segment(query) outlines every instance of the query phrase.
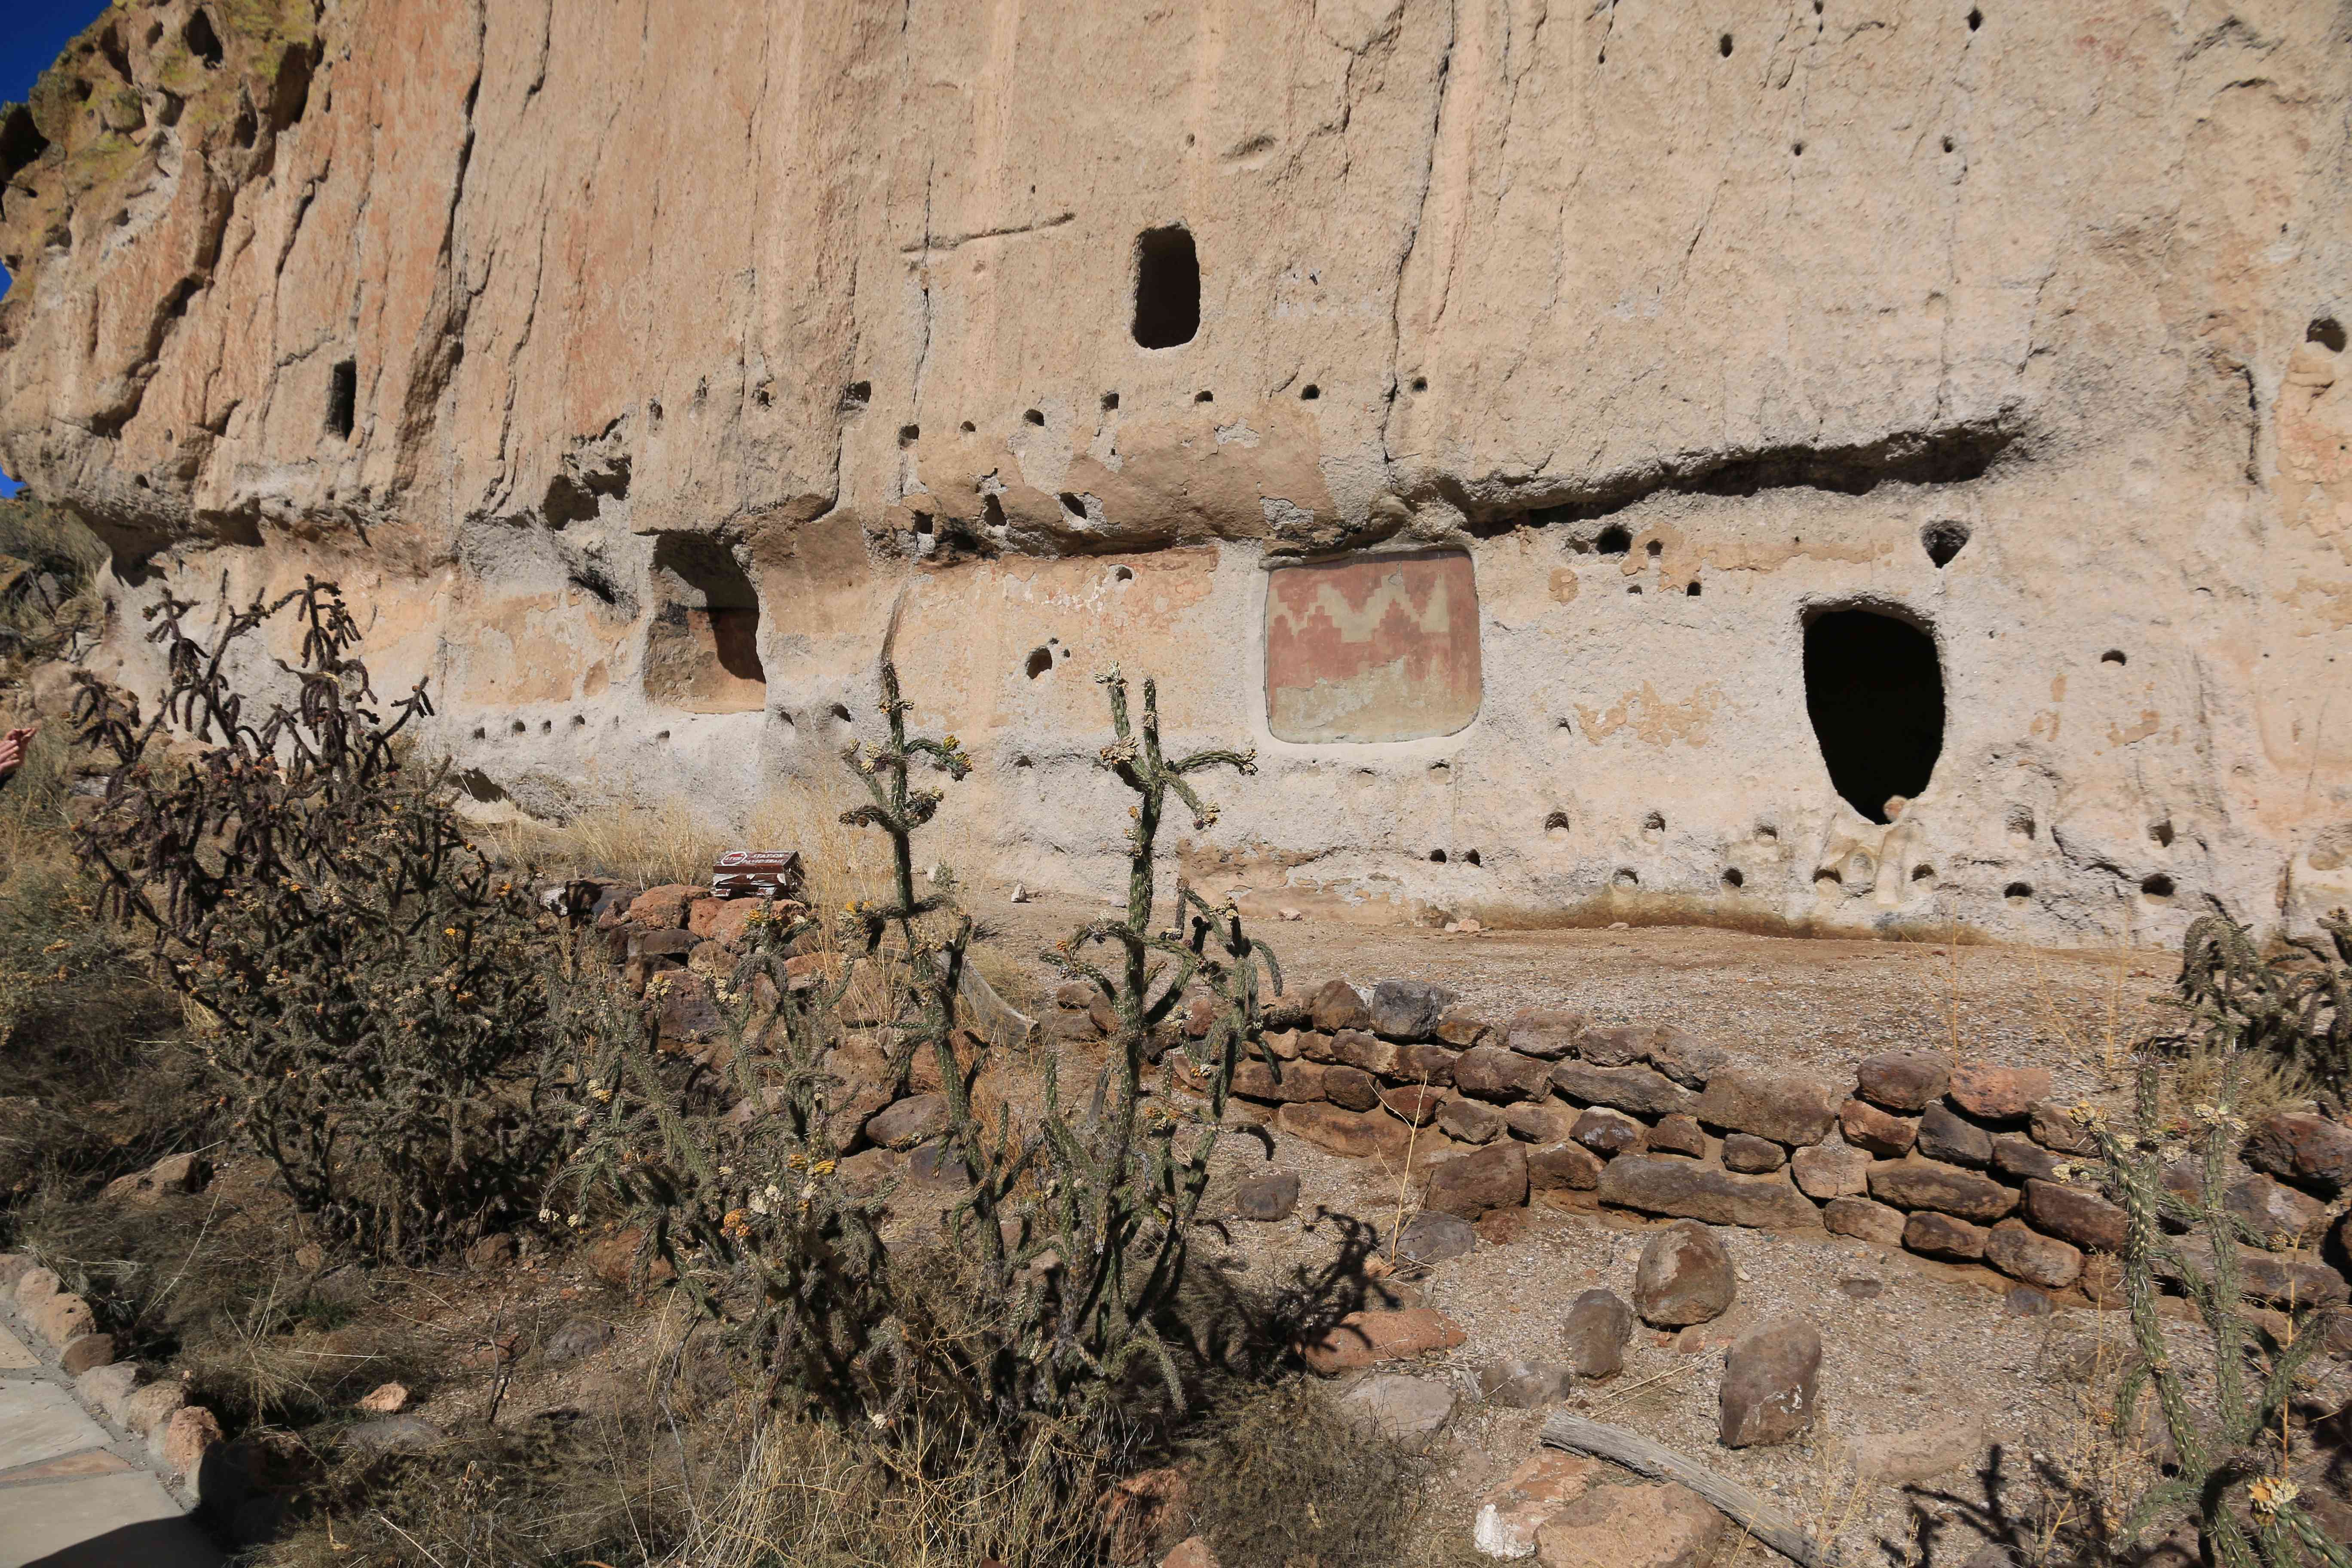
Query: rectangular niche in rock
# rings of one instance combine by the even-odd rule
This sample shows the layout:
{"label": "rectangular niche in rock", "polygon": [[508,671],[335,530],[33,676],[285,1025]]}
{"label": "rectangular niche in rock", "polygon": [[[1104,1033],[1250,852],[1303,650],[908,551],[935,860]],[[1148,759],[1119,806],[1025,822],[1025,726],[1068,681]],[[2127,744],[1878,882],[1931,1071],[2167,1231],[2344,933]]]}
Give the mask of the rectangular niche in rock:
{"label": "rectangular niche in rock", "polygon": [[1447,735],[1464,729],[1476,716],[1483,698],[1479,610],[1473,564],[1466,553],[1447,552],[1373,556],[1281,567],[1269,573],[1265,627],[1266,703],[1270,730],[1278,740],[1304,743],[1391,742]]}
{"label": "rectangular niche in rock", "polygon": [[765,705],[765,680],[758,652],[759,606],[753,585],[724,543],[701,535],[668,533],[659,536],[654,551],[652,578],[654,610],[647,636],[644,686],[648,699],[671,707],[706,713],[761,710]]}

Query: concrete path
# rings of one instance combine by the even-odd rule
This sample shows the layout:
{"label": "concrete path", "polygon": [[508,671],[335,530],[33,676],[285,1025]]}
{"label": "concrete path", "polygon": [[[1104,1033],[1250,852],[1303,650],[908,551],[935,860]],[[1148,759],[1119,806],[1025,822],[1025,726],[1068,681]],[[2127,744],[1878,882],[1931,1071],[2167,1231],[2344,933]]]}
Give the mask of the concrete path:
{"label": "concrete path", "polygon": [[79,1404],[69,1379],[33,1352],[14,1313],[0,1307],[0,1568],[216,1568],[223,1555],[189,1519],[178,1498],[151,1467],[144,1444],[112,1428]]}

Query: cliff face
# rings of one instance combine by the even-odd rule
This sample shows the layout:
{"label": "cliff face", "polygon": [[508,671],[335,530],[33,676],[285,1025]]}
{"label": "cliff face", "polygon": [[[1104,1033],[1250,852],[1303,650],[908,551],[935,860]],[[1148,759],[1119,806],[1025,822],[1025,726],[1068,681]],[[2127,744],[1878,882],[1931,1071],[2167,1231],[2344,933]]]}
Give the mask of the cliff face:
{"label": "cliff face", "polygon": [[[1008,877],[1075,885],[1117,848],[1091,771],[1102,664],[1163,674],[1174,728],[1260,746],[1266,779],[1228,803],[1224,879],[1271,903],[1714,917],[1851,928],[1968,922],[2016,937],[2167,936],[2210,899],[2257,921],[2303,921],[2352,891],[2352,400],[2336,384],[2347,311],[2346,7],[1877,0],[1549,5],[1538,0],[558,5],[518,0],[132,0],[110,11],[0,129],[0,456],[39,493],[84,514],[117,551],[120,601],[331,572],[367,602],[380,670],[436,677],[443,742],[489,794],[548,814],[660,791],[736,811],[782,773],[819,772],[870,710],[870,668],[889,624],[911,687],[986,764],[954,805]],[[105,656],[127,680],[150,679],[131,616]]]}

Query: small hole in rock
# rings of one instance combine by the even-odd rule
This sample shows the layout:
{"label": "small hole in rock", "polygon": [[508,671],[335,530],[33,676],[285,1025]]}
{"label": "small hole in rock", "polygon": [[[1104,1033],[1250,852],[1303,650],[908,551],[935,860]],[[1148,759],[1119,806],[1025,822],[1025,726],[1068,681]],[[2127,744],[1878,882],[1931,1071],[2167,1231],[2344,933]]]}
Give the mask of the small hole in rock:
{"label": "small hole in rock", "polygon": [[2174,841],[2175,830],[2168,819],[2163,819],[2150,825],[2147,830],[2149,839],[2159,847],[2168,848]]}
{"label": "small hole in rock", "polygon": [[2171,899],[2175,893],[2175,883],[2171,878],[2162,873],[2152,873],[2140,882],[2140,890],[2143,896],[2153,900],[2164,900]]}
{"label": "small hole in rock", "polygon": [[920,433],[919,425],[909,424],[901,427],[898,432],[898,442],[903,447],[911,445],[919,440]]}
{"label": "small hole in rock", "polygon": [[2101,654],[2101,663],[2120,666],[2127,665],[2127,657],[2122,650],[2111,648]]}
{"label": "small hole in rock", "polygon": [[486,739],[486,729],[482,727],[476,727],[472,732],[472,739],[481,741]]}
{"label": "small hole in rock", "polygon": [[1801,140],[1791,144],[1792,155],[1800,157],[1803,155],[1806,144]]}
{"label": "small hole in rock", "polygon": [[1027,677],[1033,680],[1050,671],[1054,666],[1054,658],[1049,647],[1039,647],[1032,650],[1024,661],[1024,670]]}
{"label": "small hole in rock", "polygon": [[1482,864],[1481,852],[1475,847],[1465,852],[1462,857],[1465,863],[1473,866],[1478,866]]}
{"label": "small hole in rock", "polygon": [[1312,401],[1319,399],[1319,387],[1312,383],[1302,389],[1300,395],[1302,401]]}
{"label": "small hole in rock", "polygon": [[1415,376],[1411,383],[1411,390],[1416,393],[1425,392],[1428,387],[1428,383],[1425,377]]}
{"label": "small hole in rock", "polygon": [[572,726],[575,728],[584,727],[587,722],[583,716],[575,714],[571,721]]}
{"label": "small hole in rock", "polygon": [[1087,508],[1083,500],[1076,492],[1060,492],[1058,499],[1065,511],[1079,521],[1086,521],[1087,514]]}
{"label": "small hole in rock", "polygon": [[845,407],[853,410],[861,409],[871,402],[871,386],[869,382],[859,381],[851,384],[844,390],[843,402]]}
{"label": "small hole in rock", "polygon": [[1213,394],[1206,389],[1196,394],[1195,398],[1196,404],[1209,404],[1213,402]]}
{"label": "small hole in rock", "polygon": [[989,528],[1000,530],[1006,526],[1006,519],[1000,498],[992,492],[984,496],[982,503],[982,521]]}
{"label": "small hole in rock", "polygon": [[1645,553],[1653,560],[1659,558],[1663,552],[1663,541],[1653,539],[1646,542],[1644,547]]}
{"label": "small hole in rock", "polygon": [[1641,584],[1628,584],[1627,592],[1630,595],[1640,596],[1643,591]]}
{"label": "small hole in rock", "polygon": [[543,734],[551,733],[551,721],[542,720],[540,731]]}
{"label": "small hole in rock", "polygon": [[1728,32],[1720,35],[1718,41],[1719,56],[1728,58],[1734,52],[1734,37]]}
{"label": "small hole in rock", "polygon": [[1763,843],[1776,843],[1779,836],[1775,826],[1766,823],[1758,823],[1753,830],[1752,837],[1758,841]]}
{"label": "small hole in rock", "polygon": [[2003,898],[2013,905],[2021,905],[2032,898],[2033,890],[2030,883],[2020,881],[2009,883],[2003,889]]}
{"label": "small hole in rock", "polygon": [[1941,148],[1947,153],[1953,153],[1956,149],[1955,139],[1948,135],[1941,139]]}
{"label": "small hole in rock", "polygon": [[1024,418],[1026,423],[1034,426],[1042,426],[1046,422],[1041,410],[1031,408],[1024,412]]}
{"label": "small hole in rock", "polygon": [[1569,837],[1570,829],[1570,818],[1564,811],[1556,810],[1549,814],[1544,824],[1544,830],[1548,838],[1555,842],[1563,841]]}
{"label": "small hole in rock", "polygon": [[1026,754],[1019,754],[1013,759],[1013,766],[1017,769],[1028,769],[1034,766],[1033,759]]}
{"label": "small hole in rock", "polygon": [[2007,832],[2012,840],[2020,842],[2032,841],[2037,835],[2037,826],[2035,816],[2030,808],[2019,805],[2011,808],[2007,815],[2006,823]]}
{"label": "small hole in rock", "polygon": [[1446,863],[1448,859],[1447,852],[1442,848],[1430,850],[1426,858],[1431,863],[1439,864]]}
{"label": "small hole in rock", "polygon": [[1737,891],[1744,886],[1744,875],[1738,868],[1729,868],[1723,872],[1721,881],[1727,890]]}
{"label": "small hole in rock", "polygon": [[1119,565],[1113,568],[1110,578],[1115,584],[1123,584],[1133,582],[1135,574],[1132,568],[1125,565]]}
{"label": "small hole in rock", "polygon": [[1114,391],[1104,394],[1101,399],[1101,407],[1104,412],[1117,411],[1120,405],[1119,394]]}
{"label": "small hole in rock", "polygon": [[976,426],[974,423],[967,420],[961,423],[959,426],[960,432],[964,435],[971,435],[976,433]]}
{"label": "small hole in rock", "polygon": [[1979,8],[1972,7],[1967,17],[1967,23],[1969,30],[1973,32],[1980,28],[1983,19],[1982,14]]}
{"label": "small hole in rock", "polygon": [[1639,888],[1639,879],[1637,872],[1630,868],[1621,868],[1612,875],[1612,885],[1620,889],[1630,889]]}
{"label": "small hole in rock", "polygon": [[1701,596],[1702,593],[1701,584],[1694,580],[1686,585],[1685,593],[1686,596],[1695,598]]}
{"label": "small hole in rock", "polygon": [[192,13],[183,30],[183,40],[188,49],[201,60],[206,69],[218,68],[223,63],[225,56],[224,47],[209,18],[201,8]]}
{"label": "small hole in rock", "polygon": [[851,722],[852,716],[849,710],[844,703],[836,702],[829,706],[829,712],[835,721],[844,723]]}
{"label": "small hole in rock", "polygon": [[1916,883],[1932,883],[1936,879],[1937,873],[1931,865],[1922,864],[1914,868],[1910,875],[1910,879]]}
{"label": "small hole in rock", "polygon": [[666,729],[656,732],[655,739],[661,742],[668,742],[671,738],[671,731]]}
{"label": "small hole in rock", "polygon": [[2341,353],[2345,350],[2347,339],[2346,331],[2334,318],[2319,318],[2311,321],[2306,328],[2306,341],[2319,343],[2335,353]]}
{"label": "small hole in rock", "polygon": [[1188,229],[1180,225],[1143,231],[1135,247],[1135,290],[1131,330],[1135,342],[1148,349],[1168,349],[1191,342],[1200,329],[1201,276],[1194,241]]}
{"label": "small hole in rock", "polygon": [[356,367],[354,360],[343,360],[331,368],[325,423],[328,433],[339,439],[347,439],[352,433],[355,422],[356,382]]}
{"label": "small hole in rock", "polygon": [[522,721],[518,720],[510,721],[510,732],[516,734],[527,733],[527,725]]}
{"label": "small hole in rock", "polygon": [[1643,829],[1645,834],[1664,834],[1666,825],[1663,813],[1653,811],[1646,816],[1643,824]]}
{"label": "small hole in rock", "polygon": [[1594,547],[1599,553],[1620,555],[1629,553],[1631,549],[1631,535],[1627,529],[1619,525],[1610,525],[1599,534]]}
{"label": "small hole in rock", "polygon": [[1971,531],[1964,522],[1947,520],[1931,522],[1922,529],[1921,542],[1933,565],[1939,570],[1947,566],[1970,541]]}

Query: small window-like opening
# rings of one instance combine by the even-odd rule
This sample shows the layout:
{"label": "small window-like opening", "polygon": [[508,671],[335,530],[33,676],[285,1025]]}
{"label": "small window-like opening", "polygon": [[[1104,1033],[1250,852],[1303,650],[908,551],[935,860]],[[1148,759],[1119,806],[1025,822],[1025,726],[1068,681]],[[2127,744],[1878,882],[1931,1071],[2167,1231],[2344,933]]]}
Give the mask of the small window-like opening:
{"label": "small window-like opening", "polygon": [[1685,593],[1686,596],[1695,598],[1701,596],[1702,591],[1701,584],[1696,581],[1692,581],[1686,586]]}
{"label": "small window-like opening", "polygon": [[1085,521],[1087,518],[1087,510],[1084,500],[1075,492],[1060,492],[1058,499],[1065,511],[1076,521]]}
{"label": "small window-like opening", "polygon": [[1639,888],[1639,875],[1633,868],[1620,868],[1614,873],[1612,879],[1613,886],[1618,889],[1630,890]]}
{"label": "small window-like opening", "polygon": [[1939,521],[1928,524],[1922,530],[1921,542],[1933,565],[1939,570],[1948,565],[1970,540],[1971,532],[1967,525],[1957,521]]}
{"label": "small window-like opening", "polygon": [[1660,558],[1663,552],[1663,541],[1653,539],[1645,542],[1644,550],[1648,557],[1654,560]]}
{"label": "small window-like opening", "polygon": [[1033,426],[1043,426],[1046,421],[1041,410],[1033,407],[1024,411],[1024,421]]}
{"label": "small window-like opening", "polygon": [[527,733],[527,726],[524,721],[517,720],[510,721],[510,733],[519,734]]}
{"label": "small window-like opening", "polygon": [[2003,898],[2012,905],[2022,905],[2032,898],[2033,889],[2031,884],[2023,881],[2015,881],[2006,885],[2003,890]]}
{"label": "small window-like opening", "polygon": [[1941,148],[1944,153],[1950,153],[1956,150],[1956,142],[1953,137],[1947,135],[1941,138]]}
{"label": "small window-like opening", "polygon": [[1433,864],[1445,864],[1448,860],[1447,852],[1442,848],[1437,848],[1430,851],[1427,856],[1427,859]]}
{"label": "small window-like opening", "polygon": [[2175,840],[2175,828],[2167,817],[2151,824],[2147,830],[2149,839],[2161,847],[2168,848]]}
{"label": "small window-like opening", "polygon": [[1933,883],[1936,879],[1937,874],[1932,865],[1923,863],[1915,867],[1910,874],[1910,879],[1915,883]]}
{"label": "small window-like opening", "polygon": [[1738,891],[1744,885],[1744,875],[1738,868],[1729,868],[1723,872],[1721,879],[1723,887],[1729,891]]}
{"label": "small window-like opening", "polygon": [[1620,525],[1611,525],[1601,531],[1594,547],[1599,553],[1621,555],[1629,553],[1632,546],[1631,531]]}
{"label": "small window-like opening", "polygon": [[1560,810],[1554,810],[1545,818],[1544,828],[1547,837],[1555,842],[1565,840],[1570,834],[1570,821],[1567,813]]}
{"label": "small window-like opening", "polygon": [[1301,390],[1300,396],[1301,400],[1307,401],[1312,401],[1319,399],[1319,388],[1317,384],[1309,384]]}
{"label": "small window-like opening", "polygon": [[976,433],[976,426],[973,422],[967,420],[961,423],[959,426],[960,433],[969,436]]}
{"label": "small window-like opening", "polygon": [[1134,581],[1134,574],[1133,569],[1124,564],[1113,567],[1110,576],[1114,584],[1124,585]]}
{"label": "small window-like opening", "polygon": [[1665,830],[1666,821],[1662,813],[1654,811],[1645,816],[1643,825],[1643,834],[1653,836],[1663,835]]}
{"label": "small window-like opening", "polygon": [[901,427],[898,433],[898,442],[903,447],[912,446],[919,439],[920,433],[919,426],[914,424],[908,424]]}
{"label": "small window-like opening", "polygon": [[331,375],[324,426],[329,434],[339,439],[346,439],[353,433],[355,420],[356,384],[356,365],[354,361],[346,360],[334,364]]}
{"label": "small window-like opening", "polygon": [[2153,900],[2169,900],[2175,894],[2175,883],[2170,877],[2162,873],[2152,873],[2140,882],[2140,889],[2144,897]]}
{"label": "small window-like opening", "polygon": [[1148,349],[1166,349],[1191,342],[1197,333],[1200,321],[1200,270],[1193,237],[1182,225],[1143,231],[1137,240],[1132,335],[1138,344]]}
{"label": "small window-like opening", "polygon": [[207,69],[217,68],[223,64],[225,53],[222,42],[204,10],[200,8],[193,11],[184,29],[183,37],[187,48],[201,60]]}
{"label": "small window-like opening", "polygon": [[1101,407],[1104,412],[1117,411],[1120,405],[1119,394],[1113,391],[1105,393],[1101,399]]}
{"label": "small window-like opening", "polygon": [[1198,404],[1210,404],[1213,402],[1213,395],[1212,391],[1203,390],[1196,394],[1194,401]]}
{"label": "small window-like opening", "polygon": [[1734,52],[1734,37],[1728,32],[1720,35],[1718,41],[1719,55],[1723,58],[1729,58]]}
{"label": "small window-like opening", "polygon": [[1973,32],[1980,28],[1983,21],[1981,11],[1973,6],[1968,14],[1967,22],[1969,30]]}
{"label": "small window-like opening", "polygon": [[1474,867],[1483,865],[1481,852],[1475,847],[1465,852],[1462,857],[1464,862]]}
{"label": "small window-like opening", "polygon": [[866,381],[858,381],[848,384],[843,394],[842,405],[845,412],[856,412],[863,409],[869,405],[871,398],[871,384]]}
{"label": "small window-like opening", "polygon": [[992,529],[1003,529],[1006,525],[1006,517],[1000,499],[996,494],[991,493],[982,497],[982,510],[983,523]]}
{"label": "small window-like opening", "polygon": [[2104,664],[2110,664],[2121,667],[2127,664],[2127,656],[2120,649],[2110,648],[2102,654],[2100,661]]}
{"label": "small window-like opening", "polygon": [[2347,342],[2346,330],[2333,318],[2320,318],[2310,321],[2306,331],[2306,341],[2319,343],[2335,353],[2343,353]]}
{"label": "small window-like opening", "polygon": [[1429,383],[1426,378],[1422,376],[1416,376],[1412,379],[1410,385],[1412,392],[1421,393],[1427,391]]}
{"label": "small window-like opening", "polygon": [[1808,711],[1832,782],[1842,797],[1874,823],[1887,823],[1886,805],[1892,797],[1917,798],[1927,786],[1940,751],[1945,721],[1945,698],[1939,659],[1931,636],[1906,621],[1868,610],[1843,609],[1818,615],[1806,625],[1803,661]]}
{"label": "small window-like opening", "polygon": [[482,741],[486,739],[486,731],[484,727],[477,726],[472,732],[472,738],[477,741]]}
{"label": "small window-like opening", "polygon": [[845,704],[835,702],[829,706],[828,712],[838,722],[846,724],[852,721],[851,712]]}
{"label": "small window-like opening", "polygon": [[1024,670],[1028,679],[1035,679],[1049,672],[1054,667],[1054,658],[1050,649],[1045,647],[1039,647],[1031,651],[1024,663]]}

